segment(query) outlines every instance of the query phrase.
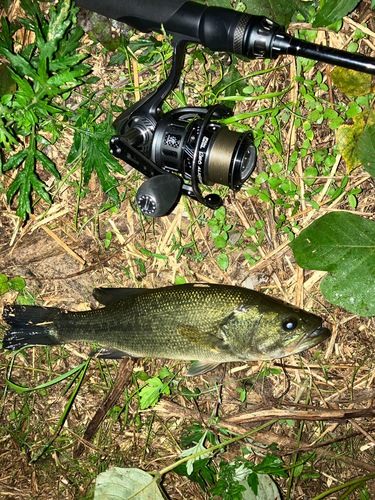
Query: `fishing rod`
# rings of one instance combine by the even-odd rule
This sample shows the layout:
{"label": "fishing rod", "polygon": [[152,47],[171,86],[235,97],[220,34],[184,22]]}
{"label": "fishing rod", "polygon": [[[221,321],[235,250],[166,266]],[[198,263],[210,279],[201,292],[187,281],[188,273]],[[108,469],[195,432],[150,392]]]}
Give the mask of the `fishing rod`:
{"label": "fishing rod", "polygon": [[76,0],[77,5],[105,16],[125,23],[142,32],[161,31],[162,24],[166,33],[173,36],[173,51],[171,72],[165,82],[153,92],[124,111],[113,123],[117,135],[110,140],[110,152],[144,174],[148,179],[139,188],[136,198],[140,210],[146,215],[154,217],[167,214],[175,204],[182,193],[212,209],[217,209],[223,201],[219,195],[212,193],[203,197],[199,185],[212,185],[216,183],[230,187],[234,191],[239,190],[254,170],[257,156],[252,132],[238,133],[219,123],[221,119],[232,116],[232,110],[222,105],[182,108],[165,113],[161,111],[163,102],[177,85],[183,68],[186,46],[190,43],[198,43],[214,51],[224,51],[251,59],[276,58],[281,55],[299,56],[375,75],[375,58],[318,45],[295,38],[287,33],[283,27],[267,18],[220,7],[211,7],[189,0]]}

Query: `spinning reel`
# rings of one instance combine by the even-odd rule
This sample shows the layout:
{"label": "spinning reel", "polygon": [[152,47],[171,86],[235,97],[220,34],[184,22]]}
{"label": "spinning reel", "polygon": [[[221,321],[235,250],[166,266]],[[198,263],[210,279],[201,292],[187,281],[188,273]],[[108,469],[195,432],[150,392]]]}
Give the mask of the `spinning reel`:
{"label": "spinning reel", "polygon": [[186,42],[174,41],[172,69],[168,79],[152,94],[122,113],[113,124],[117,134],[111,139],[110,150],[113,155],[124,160],[149,178],[142,185],[137,192],[136,199],[140,210],[147,216],[161,216],[166,214],[176,202],[182,193],[213,209],[219,208],[223,200],[216,194],[202,196],[199,184],[210,185],[216,183],[230,187],[234,191],[238,190],[251,174],[256,164],[256,150],[251,132],[243,134],[230,130],[216,121],[233,115],[231,110],[221,105],[204,108],[195,107],[179,109],[162,114],[161,107],[164,100],[177,84],[183,65]]}
{"label": "spinning reel", "polygon": [[202,195],[199,184],[210,185],[216,183],[230,187],[234,191],[239,190],[255,168],[256,160],[256,150],[251,132],[241,134],[221,125],[219,121],[232,115],[231,110],[221,105],[204,108],[195,107],[173,110],[163,115],[161,109],[163,102],[177,84],[183,68],[185,50],[188,43],[200,43],[214,51],[225,51],[250,58],[275,58],[283,54],[305,57],[375,75],[375,59],[310,43],[295,38],[286,33],[283,27],[266,18],[219,7],[208,7],[190,0],[75,0],[78,5],[106,16],[127,23],[141,31],[159,31],[162,23],[166,32],[173,35],[173,57],[171,71],[166,81],[154,92],[126,110],[115,120],[114,125],[117,135],[112,138],[110,144],[111,153],[144,174],[148,178],[139,189],[136,197],[139,208],[145,214],[152,217],[164,215],[170,211],[182,193],[215,210],[222,204],[222,200],[217,194]]}

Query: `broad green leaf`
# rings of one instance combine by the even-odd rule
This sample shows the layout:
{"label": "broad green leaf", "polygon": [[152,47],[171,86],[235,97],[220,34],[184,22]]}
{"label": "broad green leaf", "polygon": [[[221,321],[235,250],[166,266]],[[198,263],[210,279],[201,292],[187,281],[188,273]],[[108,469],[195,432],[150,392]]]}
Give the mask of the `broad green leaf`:
{"label": "broad green leaf", "polygon": [[12,289],[16,291],[20,291],[24,289],[25,287],[25,282],[22,278],[18,277],[14,277],[16,278],[12,278],[9,282],[10,284]]}
{"label": "broad green leaf", "polygon": [[370,126],[374,123],[374,119],[373,115],[369,115],[371,111],[367,110],[353,117],[351,125],[343,124],[338,128],[337,139],[337,146],[340,153],[344,159],[347,165],[348,173],[361,164],[361,160],[358,155],[359,141],[366,127]]}
{"label": "broad green leaf", "polygon": [[220,269],[225,270],[228,268],[229,264],[229,259],[227,255],[225,254],[220,254],[217,260],[218,264],[220,268]]}
{"label": "broad green leaf", "polygon": [[298,0],[290,0],[288,3],[283,0],[240,0],[246,7],[246,12],[253,15],[265,16],[271,19],[277,23],[287,27],[291,21],[292,17],[296,11],[300,10],[301,2]]}
{"label": "broad green leaf", "polygon": [[375,222],[347,212],[332,212],[321,217],[301,232],[299,236],[290,244],[297,262],[302,268],[307,269],[327,271],[328,275],[323,280],[320,286],[322,294],[331,303],[340,306],[357,315],[369,317],[375,315]]}
{"label": "broad green leaf", "polygon": [[258,481],[257,488],[257,494],[254,493],[253,489],[249,485],[247,480],[240,481],[239,484],[245,487],[247,490],[242,492],[242,500],[281,500],[280,494],[276,484],[271,477],[267,474],[254,474],[249,476],[250,481],[252,478],[252,476],[256,476]]}
{"label": "broad green leaf", "polygon": [[374,91],[374,84],[372,81],[372,76],[361,72],[340,67],[336,67],[333,71],[330,72],[330,76],[335,86],[339,88],[341,92],[348,96],[361,96],[369,94]]}
{"label": "broad green leaf", "polygon": [[97,476],[95,489],[94,500],[165,500],[166,498],[159,488],[156,478],[143,470],[136,468],[126,468],[113,467]]}
{"label": "broad green leaf", "polygon": [[365,169],[371,176],[375,178],[375,124],[373,123],[365,129],[359,139],[358,148],[358,156],[361,163]]}
{"label": "broad green leaf", "polygon": [[315,28],[321,27],[328,26],[338,21],[341,21],[343,18],[345,16],[354,10],[360,0],[328,0],[321,9],[319,9],[318,13],[312,25]]}

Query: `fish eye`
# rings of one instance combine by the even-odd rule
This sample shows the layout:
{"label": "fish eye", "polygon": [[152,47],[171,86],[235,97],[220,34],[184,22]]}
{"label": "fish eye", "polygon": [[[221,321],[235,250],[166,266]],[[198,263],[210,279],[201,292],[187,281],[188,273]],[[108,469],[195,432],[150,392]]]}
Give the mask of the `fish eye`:
{"label": "fish eye", "polygon": [[286,331],[291,331],[296,329],[298,325],[298,321],[296,318],[288,317],[284,319],[282,323],[282,328]]}

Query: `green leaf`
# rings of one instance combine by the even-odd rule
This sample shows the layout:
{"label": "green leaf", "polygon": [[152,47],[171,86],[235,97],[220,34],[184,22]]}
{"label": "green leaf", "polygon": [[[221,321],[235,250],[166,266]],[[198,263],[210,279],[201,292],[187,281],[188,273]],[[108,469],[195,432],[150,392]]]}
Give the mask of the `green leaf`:
{"label": "green leaf", "polygon": [[77,154],[81,151],[85,152],[85,157],[82,165],[84,173],[84,185],[87,185],[93,170],[95,168],[103,189],[114,204],[120,204],[120,198],[117,190],[118,182],[111,172],[125,173],[123,169],[110,153],[108,145],[113,132],[112,128],[108,124],[104,122],[98,125],[95,123],[86,123],[75,135],[72,148],[67,160],[67,164],[77,158]]}
{"label": "green leaf", "polygon": [[225,254],[220,254],[218,258],[217,259],[218,264],[220,268],[220,269],[225,270],[228,268],[229,264],[229,259],[227,255]]}
{"label": "green leaf", "polygon": [[175,284],[177,285],[184,284],[186,283],[186,279],[182,276],[178,275],[176,275],[175,280]]}
{"label": "green leaf", "polygon": [[350,213],[342,212],[334,212],[325,215],[317,220],[307,228],[290,244],[297,262],[303,269],[309,269],[327,271],[328,275],[323,280],[320,285],[322,294],[329,302],[342,307],[355,314],[368,317],[375,315],[375,222]]}
{"label": "green leaf", "polygon": [[162,494],[159,488],[158,483],[154,476],[138,468],[126,468],[112,467],[104,472],[100,473],[96,479],[95,486],[94,500],[128,500],[132,499],[137,500],[165,500],[166,497]]}
{"label": "green leaf", "polygon": [[16,278],[12,278],[9,282],[12,289],[16,291],[20,291],[24,289],[25,287],[25,280],[19,277],[14,277]]}
{"label": "green leaf", "polygon": [[0,54],[7,58],[10,61],[12,69],[16,71],[20,76],[27,76],[33,80],[37,82],[39,78],[37,73],[28,61],[20,54],[14,54],[10,51],[4,47],[0,47]]}
{"label": "green leaf", "polygon": [[215,246],[218,248],[225,248],[226,244],[226,240],[224,236],[222,235],[220,235],[215,238]]}
{"label": "green leaf", "polygon": [[358,157],[361,163],[365,169],[371,176],[375,178],[375,124],[372,124],[366,128],[366,129],[362,134],[359,139],[358,146]]}
{"label": "green leaf", "polygon": [[37,37],[37,43],[40,53],[40,60],[45,61],[52,58],[58,48],[59,41],[61,40],[70,24],[70,20],[67,20],[70,8],[70,1],[64,1],[58,3],[57,9],[51,6],[50,13],[50,21],[48,25],[48,30],[47,39],[45,42],[41,37]]}
{"label": "green leaf", "polygon": [[327,26],[343,19],[343,17],[354,10],[360,0],[328,0],[321,9],[319,9],[318,13],[312,25],[314,28],[323,27]]}
{"label": "green leaf", "polygon": [[0,295],[2,295],[9,291],[11,287],[10,286],[7,276],[3,274],[0,274]]}
{"label": "green leaf", "polygon": [[8,169],[13,169],[20,165],[24,159],[25,159],[28,154],[28,149],[26,148],[10,157],[8,161],[4,164],[3,169],[5,171],[10,170]]}
{"label": "green leaf", "polygon": [[186,463],[183,463],[173,469],[173,471],[181,476],[188,477],[190,481],[197,482],[201,486],[202,490],[205,490],[207,486],[207,483],[211,485],[216,481],[216,472],[213,466],[210,465],[210,458],[202,460],[199,459],[193,463],[193,471],[188,475]]}
{"label": "green leaf", "polygon": [[251,227],[252,228],[248,228],[244,233],[244,236],[249,237],[254,236],[256,233],[257,232],[256,229]]}
{"label": "green leaf", "polygon": [[141,409],[145,409],[155,405],[159,399],[162,393],[169,394],[170,392],[168,386],[169,382],[163,383],[157,376],[148,380],[149,385],[143,388],[140,393],[140,405]]}
{"label": "green leaf", "polygon": [[35,156],[37,160],[41,163],[46,170],[53,174],[56,179],[60,179],[60,175],[56,168],[54,164],[42,151],[36,150],[35,151]]}

